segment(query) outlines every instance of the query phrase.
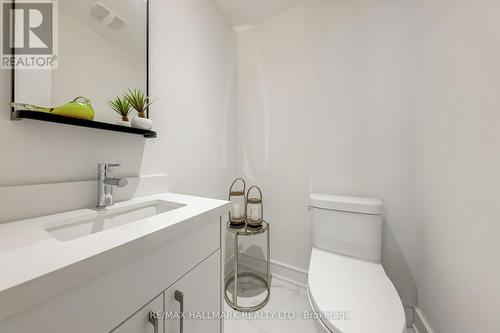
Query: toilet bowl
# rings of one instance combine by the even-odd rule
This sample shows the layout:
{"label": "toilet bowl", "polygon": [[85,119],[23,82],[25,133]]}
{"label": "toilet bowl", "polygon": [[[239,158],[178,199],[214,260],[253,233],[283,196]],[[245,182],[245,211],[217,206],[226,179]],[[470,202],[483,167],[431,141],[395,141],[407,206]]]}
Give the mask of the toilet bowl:
{"label": "toilet bowl", "polygon": [[308,294],[312,309],[319,326],[326,332],[341,333],[406,333],[405,313],[397,291],[387,276],[380,262],[381,256],[382,224],[382,202],[377,199],[311,194],[311,203],[313,244],[308,275]]}

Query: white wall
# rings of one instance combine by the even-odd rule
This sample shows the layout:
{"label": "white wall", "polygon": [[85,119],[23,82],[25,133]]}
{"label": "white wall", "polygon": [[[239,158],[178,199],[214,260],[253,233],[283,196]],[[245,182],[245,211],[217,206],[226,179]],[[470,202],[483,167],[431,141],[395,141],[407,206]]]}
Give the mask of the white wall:
{"label": "white wall", "polygon": [[500,5],[498,1],[480,0],[476,1],[454,0],[424,0],[419,2],[420,78],[421,92],[418,105],[417,186],[417,215],[420,228],[417,273],[419,306],[436,333],[500,332],[499,306],[500,294],[500,226],[498,213],[500,180],[500,93],[500,23],[498,16]]}
{"label": "white wall", "polygon": [[222,10],[224,14],[234,25],[253,24],[258,23],[268,18],[295,6],[298,4],[308,0],[254,0],[250,1],[246,0],[214,0],[218,7]]}
{"label": "white wall", "polygon": [[171,179],[171,190],[175,192],[208,196],[226,199],[229,184],[236,172],[235,138],[236,100],[236,42],[234,33],[230,25],[220,13],[211,0],[176,0],[167,1],[152,1],[151,37],[154,47],[151,57],[153,68],[151,75],[152,93],[157,99],[153,107],[152,116],[153,121],[164,125],[159,137],[146,147],[142,167],[142,173],[151,174],[167,172]]}
{"label": "white wall", "polygon": [[384,235],[384,264],[407,304],[416,304],[416,293],[412,275],[416,270],[416,227],[412,216],[414,173],[414,40],[408,37],[413,33],[412,0],[354,1],[313,0],[252,27],[240,27],[238,35],[238,65],[239,167],[241,174],[263,188],[266,217],[273,225],[272,252],[274,260],[302,269],[307,269],[311,247],[307,206],[311,191],[328,193],[379,197],[385,202],[387,226]]}
{"label": "white wall", "polygon": [[152,94],[157,101],[152,107],[151,113],[159,138],[146,140],[138,136],[25,120],[11,123],[8,105],[10,101],[9,71],[0,71],[0,104],[4,107],[0,116],[0,186],[46,183],[95,179],[97,162],[118,162],[124,165],[115,173],[119,176],[130,176],[169,173],[172,191],[220,197],[226,197],[226,185],[234,174],[235,162],[234,149],[231,145],[234,126],[234,65],[234,32],[217,10],[211,0],[156,0],[151,3],[151,22],[152,26],[151,47],[152,66],[151,83]]}

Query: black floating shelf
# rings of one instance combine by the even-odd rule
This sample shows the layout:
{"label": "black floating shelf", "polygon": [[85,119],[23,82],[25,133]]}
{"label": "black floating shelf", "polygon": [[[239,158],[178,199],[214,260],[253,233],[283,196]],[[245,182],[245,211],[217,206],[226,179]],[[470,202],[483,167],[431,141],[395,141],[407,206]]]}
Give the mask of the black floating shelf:
{"label": "black floating shelf", "polygon": [[146,138],[157,138],[157,133],[153,131],[144,130],[130,127],[95,121],[68,117],[42,112],[23,110],[17,110],[12,112],[12,120],[30,119],[55,123],[65,124],[69,125],[92,128],[110,131],[126,133],[144,136]]}

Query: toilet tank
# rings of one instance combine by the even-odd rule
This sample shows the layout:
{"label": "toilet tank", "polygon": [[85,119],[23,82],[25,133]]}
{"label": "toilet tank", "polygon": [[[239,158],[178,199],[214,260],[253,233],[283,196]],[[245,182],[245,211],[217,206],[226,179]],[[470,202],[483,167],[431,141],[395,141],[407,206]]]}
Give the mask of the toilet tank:
{"label": "toilet tank", "polygon": [[312,235],[313,246],[320,249],[365,260],[380,262],[381,258],[382,226],[382,215],[383,203],[379,199],[330,195],[326,194],[311,194],[310,202],[312,217]]}

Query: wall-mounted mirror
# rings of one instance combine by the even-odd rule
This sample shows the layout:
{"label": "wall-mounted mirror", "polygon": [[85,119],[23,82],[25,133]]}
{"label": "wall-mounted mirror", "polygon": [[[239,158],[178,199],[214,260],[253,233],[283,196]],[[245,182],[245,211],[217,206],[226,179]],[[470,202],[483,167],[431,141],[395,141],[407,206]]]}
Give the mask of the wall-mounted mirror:
{"label": "wall-mounted mirror", "polygon": [[87,97],[91,102],[95,112],[94,120],[109,123],[116,123],[121,118],[107,106],[107,101],[131,89],[140,89],[148,94],[148,0],[58,0],[55,7],[57,12],[57,24],[53,24],[53,29],[57,29],[57,69],[29,69],[19,66],[13,69],[13,102],[31,104],[39,106],[53,107],[65,104],[79,96]]}

